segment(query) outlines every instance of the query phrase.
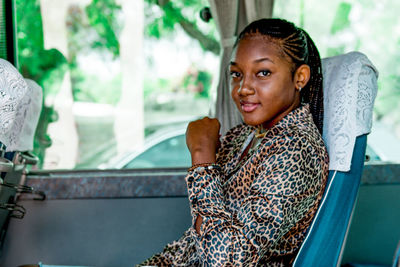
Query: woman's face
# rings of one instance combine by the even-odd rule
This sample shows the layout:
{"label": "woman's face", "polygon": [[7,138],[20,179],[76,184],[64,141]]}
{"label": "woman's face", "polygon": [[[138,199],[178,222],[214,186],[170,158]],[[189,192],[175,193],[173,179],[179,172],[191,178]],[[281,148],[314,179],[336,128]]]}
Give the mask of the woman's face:
{"label": "woman's face", "polygon": [[256,37],[245,38],[240,41],[233,54],[233,58],[230,65],[231,79],[231,95],[237,107],[241,113],[246,124],[255,126],[261,124],[266,128],[270,128],[283,118],[288,113],[299,106],[300,102],[300,93],[296,88],[291,69],[291,65],[279,52],[277,46],[261,36],[254,36]]}

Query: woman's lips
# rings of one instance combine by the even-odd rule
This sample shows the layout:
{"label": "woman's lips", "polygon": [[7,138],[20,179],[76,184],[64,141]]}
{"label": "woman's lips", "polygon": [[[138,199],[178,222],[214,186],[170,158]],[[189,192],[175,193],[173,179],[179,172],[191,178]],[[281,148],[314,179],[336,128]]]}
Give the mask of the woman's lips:
{"label": "woman's lips", "polygon": [[255,103],[244,101],[242,101],[240,102],[242,110],[245,112],[251,112],[255,110],[259,105],[259,103]]}

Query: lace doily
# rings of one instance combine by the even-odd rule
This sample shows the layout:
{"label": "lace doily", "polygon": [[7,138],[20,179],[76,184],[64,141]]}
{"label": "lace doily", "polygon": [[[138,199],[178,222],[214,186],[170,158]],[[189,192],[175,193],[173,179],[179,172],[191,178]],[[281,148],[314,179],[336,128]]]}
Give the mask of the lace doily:
{"label": "lace doily", "polygon": [[21,74],[18,71],[12,64],[0,58],[0,141],[7,147],[7,151],[14,151],[19,141],[19,137],[26,117],[31,100],[30,95],[32,91],[27,85]]}
{"label": "lace doily", "polygon": [[323,59],[322,61],[324,96],[324,119],[323,138],[327,147],[330,160],[329,170],[349,171],[356,137],[370,132],[372,124],[372,118],[373,106],[377,91],[377,82],[378,72],[374,66],[364,54],[357,52],[351,52],[346,54]]}
{"label": "lace doily", "polygon": [[41,87],[34,81],[29,79],[25,79],[28,86],[31,89],[30,102],[28,106],[26,117],[23,123],[18,142],[17,141],[14,147],[13,146],[13,151],[29,151],[33,150],[33,145],[34,137],[40,114],[42,106],[42,102],[43,92]]}

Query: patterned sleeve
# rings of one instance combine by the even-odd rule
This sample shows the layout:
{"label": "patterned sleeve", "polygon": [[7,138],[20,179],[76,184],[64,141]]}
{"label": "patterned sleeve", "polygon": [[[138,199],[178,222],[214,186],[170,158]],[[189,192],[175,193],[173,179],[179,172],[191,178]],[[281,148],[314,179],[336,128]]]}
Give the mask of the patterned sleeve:
{"label": "patterned sleeve", "polygon": [[223,266],[227,265],[240,266],[247,266],[257,263],[264,254],[268,250],[302,218],[306,215],[315,204],[320,193],[323,189],[324,169],[321,152],[314,148],[306,137],[289,139],[286,137],[263,150],[263,158],[256,167],[258,175],[254,178],[247,197],[243,201],[238,210],[231,212],[225,207],[221,181],[223,177],[219,168],[214,167],[198,168],[188,173],[186,178],[193,222],[194,223],[199,214],[203,219],[199,235],[192,226],[191,233],[196,243],[196,249],[201,262],[213,266]]}

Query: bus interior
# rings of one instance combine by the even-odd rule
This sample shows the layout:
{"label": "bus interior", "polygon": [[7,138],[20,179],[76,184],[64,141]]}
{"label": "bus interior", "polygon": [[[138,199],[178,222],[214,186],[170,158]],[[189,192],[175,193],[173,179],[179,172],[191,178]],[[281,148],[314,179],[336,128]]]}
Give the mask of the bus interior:
{"label": "bus interior", "polygon": [[[341,142],[353,151],[352,170],[332,177],[327,198],[293,266],[399,266],[400,242],[400,107],[400,23],[398,13],[400,2],[393,0],[337,0],[331,1],[299,0],[0,0],[0,87],[18,91],[13,97],[17,111],[9,121],[7,100],[1,99],[0,166],[0,266],[102,266],[106,267],[133,266],[161,251],[166,244],[180,237],[192,224],[185,180],[186,172],[191,163],[185,140],[187,122],[206,116],[219,117],[224,132],[241,121],[228,97],[223,97],[227,84],[226,68],[236,36],[249,22],[266,17],[284,18],[307,30],[315,42],[325,65],[344,54],[358,59],[347,66],[350,74],[367,76],[367,82],[361,84],[350,106],[369,104],[369,114],[354,114],[346,123],[355,124],[356,119],[365,115],[372,121],[372,130],[357,137],[355,143]],[[351,73],[357,62],[364,65],[363,73]],[[14,124],[14,117],[22,117],[22,125]],[[325,87],[332,87],[337,77],[333,77]]]}

